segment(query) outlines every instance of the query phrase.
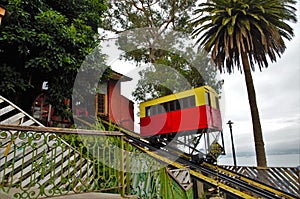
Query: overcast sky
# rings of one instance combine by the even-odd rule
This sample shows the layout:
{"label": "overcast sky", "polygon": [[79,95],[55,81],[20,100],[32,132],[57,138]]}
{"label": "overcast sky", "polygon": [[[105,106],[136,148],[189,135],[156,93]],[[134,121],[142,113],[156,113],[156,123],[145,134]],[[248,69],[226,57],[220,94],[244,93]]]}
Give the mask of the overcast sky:
{"label": "overcast sky", "polygon": [[[274,151],[283,151],[291,149],[298,151],[300,155],[300,53],[300,41],[299,2],[297,8],[298,23],[292,25],[295,32],[295,36],[292,41],[286,41],[287,48],[282,57],[278,59],[276,63],[270,63],[269,67],[261,72],[257,71],[253,73],[253,77],[257,100],[261,121],[264,139],[267,152]],[[224,88],[223,103],[225,106],[225,113],[223,117],[225,121],[231,120],[234,122],[233,127],[234,140],[236,147],[236,151],[240,152],[249,151],[254,151],[252,131],[252,125],[244,76],[237,72],[232,75],[224,74],[221,77],[225,79]],[[227,138],[230,135],[228,125],[223,124],[224,133]],[[226,138],[227,146],[230,144],[230,140]]]}
{"label": "overcast sky", "polygon": [[[276,63],[269,63],[269,67],[261,72],[257,69],[253,74],[253,79],[256,92],[257,102],[259,110],[264,140],[267,154],[271,154],[271,152],[284,152],[288,150],[292,150],[300,155],[300,41],[299,2],[297,8],[298,23],[290,25],[294,28],[295,37],[290,41],[286,41],[287,48],[281,58],[278,58]],[[225,74],[221,74],[221,78],[225,80],[223,91],[221,104],[223,108],[222,112],[224,137],[227,153],[231,153],[231,145],[229,129],[227,123],[229,119],[234,122],[233,127],[233,131],[235,147],[237,153],[242,152],[254,153],[254,142],[251,118],[244,76],[244,75],[237,71],[232,75]],[[118,61],[117,56],[112,56],[116,58],[112,63],[113,69],[131,77],[136,77],[137,71],[133,65],[130,66]],[[130,84],[122,87],[131,88],[138,79],[134,78]],[[300,166],[300,156],[298,160]]]}

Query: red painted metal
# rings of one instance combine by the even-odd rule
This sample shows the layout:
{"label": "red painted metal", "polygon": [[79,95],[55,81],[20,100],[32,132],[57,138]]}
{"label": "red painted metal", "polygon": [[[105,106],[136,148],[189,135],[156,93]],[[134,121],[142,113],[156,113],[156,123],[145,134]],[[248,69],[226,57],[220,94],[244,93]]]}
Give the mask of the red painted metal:
{"label": "red painted metal", "polygon": [[141,134],[142,137],[147,137],[155,135],[166,134],[176,132],[180,133],[181,132],[200,129],[209,129],[222,130],[222,125],[220,111],[209,106],[205,105],[185,109],[149,116],[142,118],[140,118]]}

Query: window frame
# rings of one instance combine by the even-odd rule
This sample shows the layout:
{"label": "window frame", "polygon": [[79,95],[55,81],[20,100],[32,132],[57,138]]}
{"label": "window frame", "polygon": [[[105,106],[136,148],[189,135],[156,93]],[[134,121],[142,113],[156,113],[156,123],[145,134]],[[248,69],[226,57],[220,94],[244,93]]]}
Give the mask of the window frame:
{"label": "window frame", "polygon": [[[108,115],[108,103],[107,96],[106,94],[98,93],[96,95],[96,113],[97,111],[96,115],[104,116]],[[100,101],[101,99],[101,103]]]}
{"label": "window frame", "polygon": [[207,106],[211,106],[211,100],[210,93],[206,91],[205,92],[205,96],[206,104]]}
{"label": "window frame", "polygon": [[159,114],[166,113],[189,108],[197,106],[196,105],[196,96],[194,95],[190,96],[189,96],[182,98],[173,100],[166,102],[145,107],[145,110],[146,116],[151,116]]}

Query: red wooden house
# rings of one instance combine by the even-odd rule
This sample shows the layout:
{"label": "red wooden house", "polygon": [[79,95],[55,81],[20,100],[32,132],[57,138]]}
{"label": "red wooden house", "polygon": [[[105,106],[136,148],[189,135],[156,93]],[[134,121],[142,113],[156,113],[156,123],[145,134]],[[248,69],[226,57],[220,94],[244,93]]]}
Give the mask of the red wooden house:
{"label": "red wooden house", "polygon": [[104,118],[117,124],[122,127],[134,131],[134,103],[130,100],[125,97],[121,93],[121,82],[131,81],[132,79],[117,72],[113,71],[111,78],[106,82],[99,85],[100,92],[96,95],[96,115],[101,118]]}
{"label": "red wooden house", "polygon": [[[95,103],[89,102],[84,105],[80,105],[80,103],[74,107],[73,112],[76,116],[81,117],[92,117],[96,116],[106,120],[114,123],[120,126],[129,130],[134,130],[134,103],[130,100],[125,97],[121,94],[121,82],[131,81],[132,79],[119,73],[112,71],[112,74],[109,80],[99,85],[99,92],[95,96]],[[32,107],[32,114],[34,117],[48,126],[54,126],[67,127],[71,125],[70,121],[62,119],[60,116],[55,116],[55,112],[53,108],[49,102],[47,95],[42,92],[35,100]],[[65,104],[70,107],[70,100],[65,99]]]}

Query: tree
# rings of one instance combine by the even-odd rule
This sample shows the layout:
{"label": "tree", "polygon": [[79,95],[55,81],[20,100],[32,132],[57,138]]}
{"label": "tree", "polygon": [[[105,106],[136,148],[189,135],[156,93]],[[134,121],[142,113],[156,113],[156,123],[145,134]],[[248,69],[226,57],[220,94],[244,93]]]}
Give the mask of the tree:
{"label": "tree", "polygon": [[195,13],[195,17],[192,21],[192,26],[194,27],[193,36],[198,38],[197,43],[207,51],[211,52],[212,60],[221,72],[226,70],[229,74],[234,71],[234,65],[239,70],[244,72],[248,95],[252,119],[255,146],[257,163],[257,167],[266,167],[267,163],[266,158],[261,126],[254,87],[251,72],[255,70],[255,63],[260,70],[264,67],[268,67],[268,61],[272,62],[276,61],[276,56],[280,57],[286,48],[284,38],[290,40],[294,37],[293,29],[284,21],[289,21],[296,22],[295,8],[292,6],[297,2],[293,0],[210,0],[205,3],[201,3]]}
{"label": "tree", "polygon": [[[215,78],[216,74],[216,70],[208,70],[202,69],[202,72],[206,72],[211,74],[200,74],[200,68],[195,61],[200,60],[199,56],[203,56],[204,61],[207,57],[200,52],[193,51],[192,43],[188,44],[183,38],[189,38],[192,29],[189,27],[187,22],[190,18],[192,10],[195,6],[195,1],[191,0],[171,0],[167,1],[147,0],[125,0],[121,1],[113,1],[109,9],[110,13],[104,23],[106,29],[110,30],[120,35],[117,42],[120,48],[124,53],[123,58],[126,60],[134,61],[139,65],[142,63],[151,65],[140,72],[141,78],[136,89],[133,93],[136,100],[141,101],[145,100],[147,96],[152,98],[165,95],[209,83],[203,77],[210,77]],[[211,86],[219,90],[222,81],[217,81]],[[208,67],[209,62],[203,61],[201,68]],[[120,34],[125,31],[132,31],[133,34]]]}
{"label": "tree", "polygon": [[205,85],[209,85],[213,87],[216,91],[220,92],[223,84],[223,80],[218,80],[216,77],[217,73],[215,68],[211,66],[210,58],[205,54],[201,52],[196,52],[190,48],[185,49],[185,56],[181,57],[179,53],[169,53],[165,55],[166,56],[156,60],[156,61],[152,66],[142,70],[140,73],[141,78],[138,82],[138,86],[133,93],[133,95],[137,101],[144,101],[150,98],[151,99],[182,91],[201,86]]}
{"label": "tree", "polygon": [[62,111],[64,110],[63,102],[64,98],[70,98],[75,77],[80,66],[85,57],[98,43],[98,27],[101,27],[102,20],[101,17],[106,9],[105,2],[98,0],[66,0],[62,1],[50,0],[36,0],[28,1],[10,0],[6,7],[10,12],[9,22],[4,26],[0,26],[0,55],[1,63],[0,72],[1,76],[0,89],[0,93],[20,106],[25,110],[29,111],[34,99],[41,91],[41,86],[43,81],[48,81],[49,87],[48,94],[56,109]]}

